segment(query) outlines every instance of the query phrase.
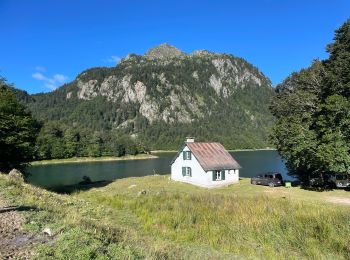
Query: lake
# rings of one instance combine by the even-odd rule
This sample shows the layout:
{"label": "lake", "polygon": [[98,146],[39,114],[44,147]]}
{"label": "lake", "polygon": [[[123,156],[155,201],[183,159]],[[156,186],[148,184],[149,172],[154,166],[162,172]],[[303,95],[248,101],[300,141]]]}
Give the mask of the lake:
{"label": "lake", "polygon": [[[156,154],[160,157],[154,159],[136,160],[116,161],[73,163],[32,166],[28,168],[29,176],[28,181],[37,186],[48,188],[53,188],[77,184],[82,181],[84,176],[88,176],[93,181],[109,181],[121,178],[143,176],[157,174],[161,175],[166,174],[170,174],[170,163],[176,153],[161,153],[163,154]],[[240,177],[252,177],[262,172],[271,171],[276,171],[282,173],[283,177],[291,179],[288,175],[284,164],[277,152],[278,151],[269,150],[265,151],[242,151],[230,152],[242,167],[240,171]]]}

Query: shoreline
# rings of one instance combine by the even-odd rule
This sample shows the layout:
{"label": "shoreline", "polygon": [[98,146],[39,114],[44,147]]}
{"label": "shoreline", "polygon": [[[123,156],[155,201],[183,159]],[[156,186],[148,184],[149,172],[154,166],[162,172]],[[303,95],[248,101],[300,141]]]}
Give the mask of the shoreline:
{"label": "shoreline", "polygon": [[[155,150],[150,152],[152,153],[150,154],[127,155],[120,157],[111,156],[95,157],[77,157],[62,159],[56,159],[37,161],[30,162],[30,166],[46,165],[57,164],[78,163],[99,162],[113,161],[136,160],[140,160],[151,159],[160,158],[156,155],[158,154],[165,153],[176,153],[179,151],[173,150]],[[253,149],[255,148],[251,149],[242,149],[226,150],[229,152],[239,152],[260,151],[276,151],[276,149],[274,148],[259,148]]]}
{"label": "shoreline", "polygon": [[275,148],[252,148],[250,149],[240,149],[228,150],[226,151],[233,152],[248,151],[277,151],[277,149]]}
{"label": "shoreline", "polygon": [[151,154],[155,153],[153,154],[162,153],[176,153],[179,151],[175,150],[153,150],[152,149]]}
{"label": "shoreline", "polygon": [[77,157],[62,159],[43,160],[41,161],[34,161],[30,163],[30,166],[44,165],[57,164],[77,163],[92,162],[96,162],[115,161],[136,160],[153,159],[158,158],[158,156],[149,154],[139,154],[137,155],[128,155],[120,157],[109,156],[99,157]]}
{"label": "shoreline", "polygon": [[[278,149],[274,148],[266,147],[268,148],[257,148],[241,149],[229,149],[226,151],[232,152],[249,151],[275,151]],[[165,153],[176,153],[179,151],[175,150],[154,150],[150,152],[152,153],[150,154]]]}

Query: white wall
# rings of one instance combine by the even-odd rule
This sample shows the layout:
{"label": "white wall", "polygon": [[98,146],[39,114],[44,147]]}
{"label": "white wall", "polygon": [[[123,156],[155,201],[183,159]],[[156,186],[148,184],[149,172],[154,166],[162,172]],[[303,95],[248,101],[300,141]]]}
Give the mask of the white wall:
{"label": "white wall", "polygon": [[[207,184],[206,173],[196,159],[192,153],[191,158],[191,160],[183,160],[183,151],[190,151],[188,147],[186,145],[185,147],[178,156],[171,166],[171,177],[173,180],[191,183],[197,185],[202,186],[206,186]],[[182,173],[182,167],[190,167],[192,171],[192,177],[188,176],[183,176]]]}
{"label": "white wall", "polygon": [[223,180],[213,181],[213,176],[212,178],[213,172],[214,171],[208,171],[206,174],[208,175],[209,183],[210,187],[216,187],[225,186],[231,184],[240,182],[239,181],[239,170],[237,169],[233,170],[225,170],[225,180]]}
{"label": "white wall", "polygon": [[[225,170],[225,180],[217,181],[213,181],[212,175],[212,171],[205,172],[193,154],[192,153],[191,160],[183,160],[183,156],[182,151],[190,151],[186,145],[185,147],[179,154],[171,166],[171,179],[176,181],[180,181],[193,184],[199,186],[208,188],[215,187],[225,186],[230,184],[239,182],[239,169],[233,170]],[[191,167],[192,171],[192,177],[188,176],[182,176],[182,167]]]}

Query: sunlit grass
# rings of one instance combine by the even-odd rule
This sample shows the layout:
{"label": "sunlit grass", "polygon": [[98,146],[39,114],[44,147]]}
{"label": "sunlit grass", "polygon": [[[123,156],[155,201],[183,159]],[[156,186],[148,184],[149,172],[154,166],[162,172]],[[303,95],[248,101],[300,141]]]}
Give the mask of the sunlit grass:
{"label": "sunlit grass", "polygon": [[[245,179],[241,184],[217,190],[208,190],[195,187],[187,184],[175,183],[162,176],[119,180],[101,191],[94,190],[76,195],[94,202],[117,210],[127,209],[137,216],[140,224],[147,233],[155,237],[161,237],[167,240],[188,244],[204,245],[219,251],[227,252],[242,256],[251,257],[261,256],[269,258],[287,258],[292,257],[319,258],[331,256],[337,258],[350,258],[350,239],[348,235],[350,231],[350,207],[329,204],[322,199],[325,195],[318,192],[305,191],[298,188],[287,189],[282,187],[277,189],[250,185]],[[142,189],[146,189],[146,195],[138,196],[136,192]],[[343,191],[334,191],[328,194],[346,193]],[[308,196],[311,192],[314,196]]]}
{"label": "sunlit grass", "polygon": [[[127,259],[147,258],[156,259],[189,259],[254,258],[277,259],[283,258],[344,259],[350,258],[350,207],[328,203],[326,198],[330,196],[340,196],[350,198],[349,192],[343,191],[331,191],[323,193],[303,190],[299,188],[273,188],[251,185],[245,179],[239,184],[224,188],[210,190],[171,181],[168,176],[150,176],[146,177],[121,179],[105,187],[90,190],[69,195],[59,195],[26,185],[9,183],[5,177],[0,178],[1,191],[10,200],[37,207],[40,211],[26,213],[27,227],[35,232],[39,232],[48,225],[58,236],[53,246],[40,246],[38,258],[53,256],[58,259],[69,258],[81,259],[92,258],[106,259],[110,258]],[[147,194],[139,194],[140,190],[145,190]]]}

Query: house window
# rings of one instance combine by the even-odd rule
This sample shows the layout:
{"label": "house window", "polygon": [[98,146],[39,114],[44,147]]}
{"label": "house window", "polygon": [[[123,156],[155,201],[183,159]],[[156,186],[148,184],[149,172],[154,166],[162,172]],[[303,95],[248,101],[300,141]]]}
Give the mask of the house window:
{"label": "house window", "polygon": [[221,175],[221,171],[216,171],[216,180],[221,180],[222,176]]}
{"label": "house window", "polygon": [[192,172],[190,167],[182,167],[182,175],[185,176],[191,177],[192,176]]}
{"label": "house window", "polygon": [[213,173],[213,181],[218,181],[225,180],[225,170],[214,170]]}
{"label": "house window", "polygon": [[191,151],[183,151],[183,160],[191,160]]}

